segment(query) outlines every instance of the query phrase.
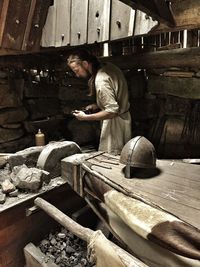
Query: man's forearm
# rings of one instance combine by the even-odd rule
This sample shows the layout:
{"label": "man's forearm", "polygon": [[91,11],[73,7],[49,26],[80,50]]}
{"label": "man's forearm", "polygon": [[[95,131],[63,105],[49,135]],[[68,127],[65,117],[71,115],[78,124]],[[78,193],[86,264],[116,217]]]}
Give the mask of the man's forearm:
{"label": "man's forearm", "polygon": [[92,114],[88,114],[86,118],[86,120],[90,120],[91,121],[96,120],[98,121],[107,119],[111,119],[117,116],[118,115],[117,113],[113,113],[105,111],[99,111],[99,112]]}

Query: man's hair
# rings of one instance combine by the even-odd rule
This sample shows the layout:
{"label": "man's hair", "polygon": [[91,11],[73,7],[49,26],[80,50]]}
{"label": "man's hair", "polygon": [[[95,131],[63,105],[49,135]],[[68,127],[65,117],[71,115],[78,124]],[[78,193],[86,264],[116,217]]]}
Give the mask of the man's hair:
{"label": "man's hair", "polygon": [[69,65],[74,62],[78,63],[78,64],[82,62],[83,61],[87,61],[91,63],[94,67],[95,68],[100,65],[100,64],[97,58],[88,51],[84,49],[77,49],[79,50],[75,50],[70,53],[67,59],[67,61],[68,65]]}
{"label": "man's hair", "polygon": [[86,50],[84,49],[77,49],[79,50],[75,50],[70,53],[67,59],[67,64],[69,65],[74,62],[78,64],[81,64],[82,61],[86,61],[92,64],[92,75],[88,82],[89,88],[89,95],[91,96],[95,94],[95,79],[97,72],[100,68],[101,65],[96,56],[93,55]]}

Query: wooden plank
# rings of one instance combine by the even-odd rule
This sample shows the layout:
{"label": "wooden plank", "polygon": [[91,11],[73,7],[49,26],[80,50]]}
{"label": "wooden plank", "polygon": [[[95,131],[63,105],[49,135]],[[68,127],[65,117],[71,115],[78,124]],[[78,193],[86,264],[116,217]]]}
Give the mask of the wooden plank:
{"label": "wooden plank", "polygon": [[26,245],[24,249],[24,253],[26,261],[26,266],[29,267],[58,267],[49,257],[42,253],[40,249],[36,247],[33,243],[30,243]]}
{"label": "wooden plank", "polygon": [[88,26],[87,22],[88,14],[88,5],[89,1],[87,0],[74,0],[72,1],[71,14],[71,32],[70,43],[72,46],[77,45],[85,44],[87,41],[87,32]]}
{"label": "wooden plank", "polygon": [[[92,166],[91,172],[93,175],[97,174],[97,178],[101,176],[103,182],[107,181],[106,184],[112,185],[116,189],[124,193],[153,205],[157,206],[171,213],[190,224],[200,229],[199,217],[200,215],[200,165],[194,165],[178,162],[161,160],[157,160],[157,171],[151,173],[147,172],[146,173],[136,172],[132,179],[126,179],[123,173],[123,169],[125,165],[121,164],[117,165],[112,165],[112,169],[108,169],[96,166]],[[100,156],[96,156],[97,160]],[[92,162],[89,158],[88,162]],[[99,172],[100,176],[98,176]]]}
{"label": "wooden plank", "polygon": [[27,50],[32,50],[30,51],[38,50],[40,46],[40,43],[42,34],[42,30],[44,26],[47,16],[49,5],[50,7],[51,0],[47,0],[45,1],[41,0],[37,0],[36,5],[34,11],[31,27],[29,36],[27,44]]}
{"label": "wooden plank", "polygon": [[147,34],[155,27],[158,25],[158,22],[154,20],[149,16],[147,16],[144,12],[137,10],[136,13],[134,31],[134,36],[142,35]]}
{"label": "wooden plank", "polygon": [[161,75],[168,77],[179,77],[190,78],[194,76],[195,74],[194,72],[180,71],[166,71]]}
{"label": "wooden plank", "polygon": [[56,47],[69,45],[70,41],[70,31],[71,13],[70,15],[71,7],[71,0],[67,0],[61,1],[58,0],[56,6],[56,26],[55,41],[55,45]]}
{"label": "wooden plank", "polygon": [[100,1],[96,0],[89,0],[89,6],[88,23],[89,27],[88,28],[88,43],[101,42],[103,42],[109,40],[110,26],[109,28],[110,22],[110,9],[111,1],[109,0],[104,0]]}
{"label": "wooden plank", "polygon": [[1,11],[0,16],[0,47],[2,44],[2,40],[5,26],[6,18],[9,4],[9,0],[5,1],[7,0],[3,1],[0,1],[0,13]]}
{"label": "wooden plank", "polygon": [[3,35],[2,44],[1,46],[4,48],[8,48],[12,49],[21,50],[25,31],[28,19],[28,16],[31,3],[31,0],[10,0],[9,3],[6,19],[4,31]]}
{"label": "wooden plank", "polygon": [[56,24],[56,0],[54,1],[54,5],[49,7],[47,17],[45,24],[43,28],[41,40],[41,46],[44,47],[48,47],[55,46]]}
{"label": "wooden plank", "polygon": [[32,0],[31,3],[31,4],[28,16],[27,24],[24,36],[24,38],[22,46],[22,50],[26,50],[28,40],[30,32],[32,21],[35,8],[36,4],[36,0]]}
{"label": "wooden plank", "polygon": [[[135,14],[135,10],[118,0],[114,0],[112,1],[111,10],[111,25],[110,36],[110,40],[114,40],[128,37],[133,36],[134,24]],[[120,13],[119,11],[120,9]]]}

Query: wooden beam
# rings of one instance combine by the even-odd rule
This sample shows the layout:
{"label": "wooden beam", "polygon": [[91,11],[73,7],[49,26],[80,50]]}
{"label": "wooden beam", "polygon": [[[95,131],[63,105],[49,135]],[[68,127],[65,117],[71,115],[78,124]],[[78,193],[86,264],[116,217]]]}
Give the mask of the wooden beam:
{"label": "wooden beam", "polygon": [[100,58],[101,62],[107,62],[109,61],[117,65],[121,68],[123,69],[134,68],[149,68],[182,67],[199,67],[200,63],[200,48],[186,48],[184,49],[176,49],[164,51],[154,52],[150,52],[137,54],[122,56],[108,57]]}
{"label": "wooden beam", "polygon": [[1,6],[0,21],[0,47],[1,45],[3,36],[5,25],[7,13],[9,4],[9,0],[5,1],[4,0],[2,4],[1,2]]}
{"label": "wooden beam", "polygon": [[156,34],[162,32],[170,32],[179,30],[200,28],[200,21],[199,17],[200,11],[200,7],[199,0],[175,0],[171,1],[171,10],[172,8],[174,18],[176,22],[176,26],[174,27],[170,27],[162,23],[155,29],[151,32]]}
{"label": "wooden beam", "polygon": [[28,41],[31,28],[32,25],[31,25],[33,17],[36,4],[36,0],[32,0],[31,3],[31,4],[28,16],[27,25],[25,30],[24,37],[22,45],[22,50],[26,50]]}
{"label": "wooden beam", "polygon": [[[119,0],[121,1],[135,9],[138,9],[144,12],[148,15],[157,20],[160,22],[162,22],[167,25],[171,27],[175,26],[175,22],[172,15],[171,11],[167,4],[164,0],[159,0],[159,7],[157,2],[156,0],[156,5],[154,0],[147,0],[149,1],[143,0]],[[158,12],[158,8],[161,7],[162,5],[162,10],[159,10]]]}
{"label": "wooden beam", "polygon": [[160,16],[162,18],[166,20],[167,21],[172,22],[173,27],[175,24],[175,23],[172,13],[171,14],[170,4],[166,4],[168,3],[166,1],[154,0],[153,0],[157,10],[157,12]]}

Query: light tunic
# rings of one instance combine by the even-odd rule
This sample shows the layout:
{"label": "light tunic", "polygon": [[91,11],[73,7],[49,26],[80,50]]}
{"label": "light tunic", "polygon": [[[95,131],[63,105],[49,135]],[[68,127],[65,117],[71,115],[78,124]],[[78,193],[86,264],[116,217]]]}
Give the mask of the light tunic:
{"label": "light tunic", "polygon": [[95,79],[96,95],[96,99],[98,107],[102,110],[113,113],[117,113],[119,115],[111,119],[107,119],[102,121],[102,125],[101,132],[99,148],[100,151],[105,151],[116,155],[121,153],[123,147],[131,138],[131,117],[129,111],[130,104],[128,98],[128,88],[126,80],[121,70],[117,67],[111,63],[107,63],[98,71]]}

